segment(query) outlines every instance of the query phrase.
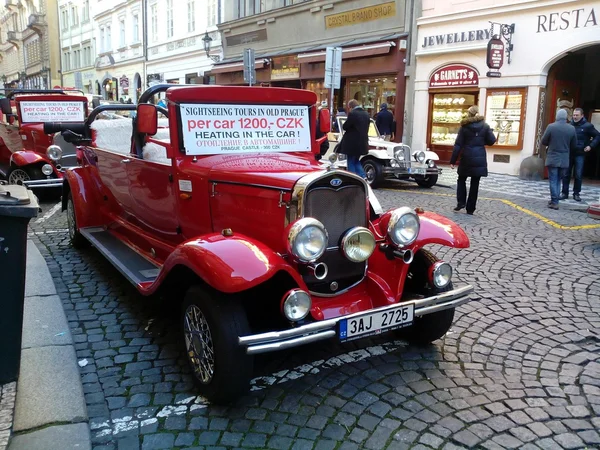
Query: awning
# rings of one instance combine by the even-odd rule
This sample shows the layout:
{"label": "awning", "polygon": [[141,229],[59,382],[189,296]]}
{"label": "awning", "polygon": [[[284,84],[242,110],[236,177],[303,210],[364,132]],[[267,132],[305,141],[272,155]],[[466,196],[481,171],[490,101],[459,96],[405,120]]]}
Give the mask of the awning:
{"label": "awning", "polygon": [[[235,63],[226,64],[220,65],[216,65],[210,70],[211,74],[226,73],[232,72],[243,71],[244,67],[243,62],[237,62]],[[264,58],[259,59],[255,60],[255,69],[261,69],[265,67],[265,66],[269,64],[269,60]]]}
{"label": "awning", "polygon": [[[352,47],[343,48],[342,53],[342,59],[346,59],[357,58],[380,55],[389,53],[390,49],[396,46],[395,41],[388,41],[375,44]],[[326,51],[322,50],[320,51],[298,54],[298,61],[301,63],[309,63],[324,62],[326,58]]]}

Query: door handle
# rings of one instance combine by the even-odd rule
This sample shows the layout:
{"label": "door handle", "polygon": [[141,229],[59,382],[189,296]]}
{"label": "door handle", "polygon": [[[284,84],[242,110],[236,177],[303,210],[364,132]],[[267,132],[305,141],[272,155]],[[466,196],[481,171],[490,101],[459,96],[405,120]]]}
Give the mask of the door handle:
{"label": "door handle", "polygon": [[129,163],[132,161],[129,159],[124,159],[120,161],[122,162],[120,163],[125,164]]}

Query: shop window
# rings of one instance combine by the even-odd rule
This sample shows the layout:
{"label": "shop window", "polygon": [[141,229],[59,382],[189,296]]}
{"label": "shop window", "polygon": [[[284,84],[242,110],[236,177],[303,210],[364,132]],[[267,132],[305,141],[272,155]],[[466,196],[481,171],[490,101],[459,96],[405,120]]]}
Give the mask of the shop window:
{"label": "shop window", "polygon": [[396,102],[396,78],[392,76],[388,76],[382,75],[367,79],[359,79],[349,80],[349,87],[348,92],[349,96],[345,102],[353,99],[357,100],[372,117],[378,112],[382,103],[387,103],[389,110],[395,115],[394,107]]}
{"label": "shop window", "polygon": [[518,88],[507,90],[494,90],[490,89],[487,91],[486,108],[486,120],[498,138],[495,147],[501,147],[505,149],[522,149],[522,145],[524,125],[524,119],[526,100],[526,88]]}
{"label": "shop window", "polygon": [[454,145],[460,126],[461,120],[466,117],[468,108],[476,104],[476,95],[464,93],[441,93],[432,95],[432,108],[430,141],[432,145]]}

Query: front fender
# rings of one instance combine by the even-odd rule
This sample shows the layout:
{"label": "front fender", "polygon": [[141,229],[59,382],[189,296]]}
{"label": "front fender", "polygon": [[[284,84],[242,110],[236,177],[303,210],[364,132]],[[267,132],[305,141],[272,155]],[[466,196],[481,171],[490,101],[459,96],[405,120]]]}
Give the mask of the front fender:
{"label": "front fender", "polygon": [[44,156],[32,151],[16,151],[11,156],[11,165],[21,167],[41,162],[50,163],[50,160]]}
{"label": "front fender", "polygon": [[437,161],[440,159],[437,153],[427,150],[426,152],[425,150],[426,160],[432,160]]}
{"label": "front fender", "polygon": [[223,293],[237,293],[254,287],[266,281],[280,271],[288,273],[294,280],[300,289],[308,291],[305,283],[294,268],[269,247],[260,242],[240,234],[228,237],[215,233],[204,237],[190,240],[178,246],[165,262],[155,286],[160,285],[162,281],[173,268],[180,265],[189,268],[213,288]]}
{"label": "front fender", "polygon": [[471,245],[469,239],[464,230],[454,222],[447,218],[438,214],[430,212],[424,212],[419,214],[420,222],[420,230],[419,235],[414,245],[417,249],[429,244],[438,244],[455,248],[467,248]]}
{"label": "front fender", "polygon": [[64,175],[62,202],[62,210],[65,211],[67,207],[68,193],[70,192],[73,199],[77,226],[81,228],[104,225],[100,214],[99,207],[102,203],[100,196],[96,194],[93,183],[90,176],[89,169],[85,167],[78,167],[67,170]]}
{"label": "front fender", "polygon": [[382,163],[384,165],[386,160],[390,160],[391,158],[387,151],[388,150],[376,149],[369,149],[368,155],[366,155],[360,158],[362,159],[366,157],[373,157],[377,159],[383,160]]}

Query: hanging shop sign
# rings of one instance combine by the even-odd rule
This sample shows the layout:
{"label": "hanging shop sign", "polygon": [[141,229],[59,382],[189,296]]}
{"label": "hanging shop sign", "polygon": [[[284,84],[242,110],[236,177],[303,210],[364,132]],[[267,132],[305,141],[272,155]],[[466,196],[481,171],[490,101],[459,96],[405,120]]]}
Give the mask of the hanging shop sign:
{"label": "hanging shop sign", "polygon": [[488,42],[487,49],[487,55],[486,60],[488,68],[495,70],[499,69],[503,66],[505,50],[504,44],[502,40],[498,37],[494,37]]}
{"label": "hanging shop sign", "polygon": [[296,79],[300,78],[300,70],[297,55],[293,55],[289,56],[279,57],[272,59],[271,72],[271,80],[279,80]]}
{"label": "hanging shop sign", "polygon": [[429,88],[448,88],[455,87],[478,86],[479,80],[477,71],[471,66],[464,64],[449,64],[438,69],[431,75],[429,83]]}
{"label": "hanging shop sign", "polygon": [[121,88],[128,88],[129,86],[129,80],[127,76],[123,75],[119,80],[119,85],[120,83]]}

